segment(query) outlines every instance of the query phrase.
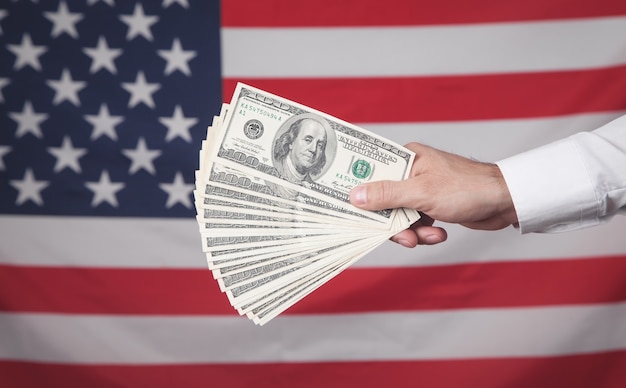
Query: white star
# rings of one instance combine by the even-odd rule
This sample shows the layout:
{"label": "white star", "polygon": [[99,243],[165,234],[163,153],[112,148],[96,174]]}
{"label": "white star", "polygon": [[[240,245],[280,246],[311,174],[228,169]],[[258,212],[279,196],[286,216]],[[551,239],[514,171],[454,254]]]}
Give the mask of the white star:
{"label": "white star", "polygon": [[[109,6],[114,7],[114,0],[102,0],[104,2],[109,5]],[[100,0],[89,0],[88,3],[89,6],[91,6],[99,2]]]}
{"label": "white star", "polygon": [[175,108],[174,113],[172,117],[159,117],[159,121],[163,124],[168,127],[168,131],[166,135],[166,141],[170,141],[178,135],[186,141],[191,142],[192,140],[189,129],[198,122],[198,118],[186,118],[183,114],[182,109],[178,104]]}
{"label": "white star", "polygon": [[187,0],[163,0],[163,2],[162,7],[165,8],[175,3],[177,3],[183,7],[185,8],[189,8],[189,5]]}
{"label": "white star", "polygon": [[30,101],[25,101],[23,109],[21,113],[9,112],[9,116],[19,124],[15,136],[18,138],[30,132],[36,137],[41,138],[43,137],[39,124],[48,118],[48,114],[35,112]]}
{"label": "white star", "polygon": [[78,34],[76,30],[75,24],[84,18],[81,13],[70,13],[65,1],[61,1],[56,12],[44,12],[45,17],[53,23],[51,35],[54,38],[65,32],[72,37],[76,39],[78,38]]}
{"label": "white star", "polygon": [[63,69],[60,80],[50,80],[45,82],[55,90],[55,96],[52,104],[57,105],[63,101],[67,100],[77,106],[80,106],[80,101],[77,93],[86,86],[86,82],[82,81],[74,81],[68,69]]}
{"label": "white star", "polygon": [[101,104],[98,115],[86,115],[85,119],[94,126],[94,129],[91,136],[91,139],[94,140],[98,138],[103,135],[106,135],[113,140],[117,140],[117,135],[114,127],[123,121],[123,116],[111,116],[109,112],[107,104]]}
{"label": "white star", "polygon": [[43,206],[43,201],[39,192],[49,185],[48,181],[36,181],[32,169],[26,169],[24,176],[22,180],[11,180],[9,183],[19,191],[16,201],[16,205],[19,205],[31,199],[36,205]]}
{"label": "white star", "polygon": [[[7,16],[7,11],[5,10],[1,10],[0,8],[0,20],[1,20]],[[4,33],[3,32],[1,28],[1,25],[0,27],[0,35]]]}
{"label": "white star", "polygon": [[18,70],[25,66],[29,65],[36,70],[41,70],[41,65],[39,61],[39,56],[46,52],[47,48],[44,46],[34,46],[29,34],[24,34],[20,45],[7,45],[8,49],[17,57],[13,69]]}
{"label": "white star", "polygon": [[155,106],[152,96],[153,93],[160,89],[160,84],[156,83],[147,83],[143,72],[139,71],[134,83],[122,83],[122,87],[131,94],[128,107],[131,108],[142,102],[153,109]]}
{"label": "white star", "polygon": [[166,60],[167,62],[165,70],[165,75],[168,75],[176,70],[179,70],[186,75],[190,77],[191,73],[187,62],[196,56],[196,51],[183,51],[179,39],[175,38],[173,42],[171,50],[158,50],[158,54]]}
{"label": "white star", "polygon": [[54,172],[58,172],[67,167],[78,173],[82,172],[78,159],[88,152],[83,148],[74,148],[69,136],[65,136],[61,147],[49,147],[48,151],[57,158],[57,160],[54,168]]}
{"label": "white star", "polygon": [[86,182],[85,185],[94,193],[94,197],[91,203],[92,208],[103,202],[108,202],[111,206],[118,207],[118,202],[116,196],[116,192],[124,188],[124,184],[120,182],[111,182],[108,171],[104,170],[101,174],[99,182]]}
{"label": "white star", "polygon": [[10,83],[10,80],[7,78],[0,78],[0,103],[3,102],[4,102],[4,98],[1,91],[2,91],[2,87],[3,88]]}
{"label": "white star", "polygon": [[154,175],[156,172],[153,163],[154,159],[161,155],[161,150],[150,150],[148,149],[144,138],[139,138],[136,149],[125,149],[121,152],[132,161],[131,165],[129,169],[129,174],[132,174],[143,168],[150,173]]}
{"label": "white star", "polygon": [[117,70],[113,60],[122,54],[123,49],[117,49],[109,48],[106,39],[102,36],[100,36],[96,48],[84,48],[83,50],[85,54],[91,57],[92,61],[90,69],[90,73],[94,73],[103,67],[113,74],[117,74]]}
{"label": "white star", "polygon": [[135,36],[140,35],[144,36],[147,40],[152,41],[153,37],[150,29],[151,25],[158,22],[158,16],[148,16],[144,14],[143,7],[138,3],[135,7],[133,15],[120,15],[121,21],[127,24],[129,28],[126,38],[128,41],[132,40]]}
{"label": "white star", "polygon": [[3,158],[4,156],[5,155],[11,151],[11,147],[10,146],[0,145],[0,170],[4,170],[6,169],[5,167]]}
{"label": "white star", "polygon": [[167,183],[159,184],[159,187],[168,194],[168,198],[166,203],[166,207],[169,208],[173,206],[177,203],[181,203],[184,207],[191,208],[192,206],[192,202],[190,196],[195,187],[195,184],[185,184],[181,173],[177,172],[175,176],[174,181],[170,184]]}

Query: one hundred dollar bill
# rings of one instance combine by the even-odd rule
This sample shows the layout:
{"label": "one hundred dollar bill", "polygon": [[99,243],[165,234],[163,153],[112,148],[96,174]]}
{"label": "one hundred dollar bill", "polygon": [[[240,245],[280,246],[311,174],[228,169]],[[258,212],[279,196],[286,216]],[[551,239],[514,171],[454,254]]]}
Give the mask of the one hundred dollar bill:
{"label": "one hundred dollar bill", "polygon": [[[408,176],[415,155],[406,148],[366,130],[323,113],[250,86],[239,83],[235,91],[211,156],[214,161],[226,166],[235,166],[238,170],[264,179],[275,195],[279,197],[294,199],[303,194],[322,199],[352,209],[349,199],[349,192],[357,185],[374,180],[401,180]],[[394,210],[388,209],[375,212],[377,219],[387,221],[393,217]]]}

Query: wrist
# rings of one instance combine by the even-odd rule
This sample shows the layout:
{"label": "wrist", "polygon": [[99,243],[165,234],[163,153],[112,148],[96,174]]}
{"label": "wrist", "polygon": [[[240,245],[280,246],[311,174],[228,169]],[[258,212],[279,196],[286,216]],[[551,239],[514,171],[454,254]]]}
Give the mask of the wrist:
{"label": "wrist", "polygon": [[497,164],[489,164],[491,170],[491,174],[494,179],[494,186],[495,188],[494,193],[496,196],[497,212],[504,223],[518,227],[518,219],[513,200],[509,189],[506,183],[506,181],[502,172]]}

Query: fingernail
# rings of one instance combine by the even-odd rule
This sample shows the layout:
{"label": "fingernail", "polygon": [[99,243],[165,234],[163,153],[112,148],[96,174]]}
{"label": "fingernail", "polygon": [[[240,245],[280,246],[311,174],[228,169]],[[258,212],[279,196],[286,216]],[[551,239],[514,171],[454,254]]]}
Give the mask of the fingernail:
{"label": "fingernail", "polygon": [[399,239],[397,242],[401,245],[408,248],[412,248],[413,247],[409,242],[408,240],[403,239]]}
{"label": "fingernail", "polygon": [[424,242],[427,244],[436,244],[442,242],[442,241],[441,237],[435,234],[433,234],[424,237]]}
{"label": "fingernail", "polygon": [[350,195],[351,202],[356,205],[362,205],[366,204],[367,200],[367,192],[365,187],[355,187],[357,188],[353,189]]}

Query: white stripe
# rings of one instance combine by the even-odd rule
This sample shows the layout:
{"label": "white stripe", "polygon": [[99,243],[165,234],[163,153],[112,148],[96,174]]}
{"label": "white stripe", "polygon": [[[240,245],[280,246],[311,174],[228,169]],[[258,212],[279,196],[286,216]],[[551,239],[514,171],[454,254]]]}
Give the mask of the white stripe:
{"label": "white stripe", "polygon": [[[151,219],[147,220],[136,219],[40,217],[0,216],[0,225],[8,225],[0,235],[0,263],[22,265],[137,268],[207,268],[206,259],[202,251],[198,229],[194,220]],[[626,227],[626,217],[617,216],[613,221],[606,225],[569,233],[544,235],[538,234],[522,236],[512,228],[494,232],[476,231],[445,224],[449,234],[448,242],[434,246],[409,249],[387,242],[353,265],[364,267],[415,266],[490,261],[580,258],[591,256],[626,254],[626,248],[623,238]]]}
{"label": "white stripe", "polygon": [[442,26],[352,28],[222,28],[222,75],[228,78],[247,77],[272,78],[321,77],[414,76],[420,75],[473,74],[585,69],[626,63],[626,17],[607,17],[575,20]]}
{"label": "white stripe", "polygon": [[543,118],[499,120],[434,122],[406,123],[361,123],[360,126],[379,134],[399,144],[404,144],[415,141],[450,152],[488,162],[493,162],[527,150],[568,136],[581,131],[591,131],[626,113],[626,110],[617,112],[591,113]]}
{"label": "white stripe", "polygon": [[32,216],[0,215],[0,263],[27,265],[109,267],[188,268],[207,268],[207,263],[203,252],[199,229],[195,219],[184,219],[84,217]]}
{"label": "white stripe", "polygon": [[536,234],[520,235],[519,231],[511,228],[499,231],[481,231],[471,230],[455,225],[437,223],[437,225],[445,228],[448,233],[448,240],[444,243],[433,246],[419,246],[413,249],[408,249],[391,242],[387,242],[356,263],[352,267],[412,267],[480,262],[517,261],[552,259],[572,259],[599,256],[626,255],[626,245],[624,241],[624,232],[626,228],[626,217],[617,216],[609,223],[598,227],[558,234]]}
{"label": "white stripe", "polygon": [[506,309],[482,309],[432,312],[317,316],[281,316],[261,328],[242,317],[154,317],[86,316],[40,314],[0,314],[0,359],[86,364],[91,363],[136,364],[152,364],[311,361],[442,359],[501,357],[551,356],[626,349],[626,303],[611,305]]}

